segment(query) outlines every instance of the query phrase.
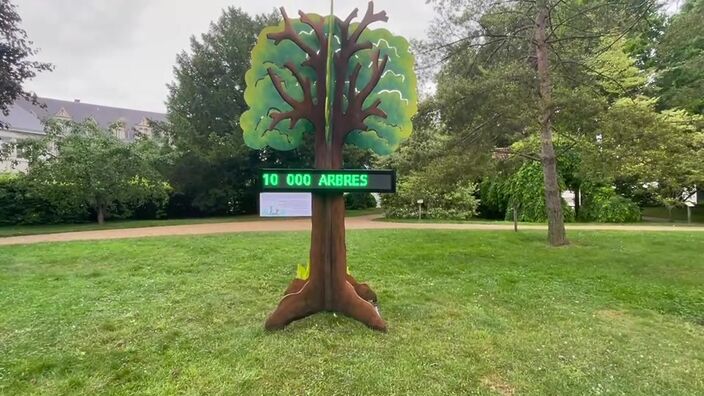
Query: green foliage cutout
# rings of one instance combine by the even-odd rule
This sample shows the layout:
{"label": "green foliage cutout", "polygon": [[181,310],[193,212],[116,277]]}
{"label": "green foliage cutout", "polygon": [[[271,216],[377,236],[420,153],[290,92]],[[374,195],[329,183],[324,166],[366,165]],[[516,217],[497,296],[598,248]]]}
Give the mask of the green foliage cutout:
{"label": "green foliage cutout", "polygon": [[[373,22],[387,20],[385,12],[374,13],[372,3],[359,23],[351,23],[357,15],[357,9],[344,21],[314,14],[299,13],[300,19],[290,19],[282,8],[283,20],[279,25],[266,28],[262,31],[252,53],[252,66],[246,75],[245,99],[249,107],[240,120],[246,144],[256,150],[268,146],[277,150],[293,150],[301,144],[305,134],[325,134],[327,142],[349,143],[384,156],[394,151],[412,132],[411,118],[417,111],[417,82],[413,67],[414,60],[406,40],[383,29],[370,30],[366,28]],[[332,59],[331,73],[327,73],[329,55]],[[333,121],[331,126],[326,122],[326,118]],[[331,36],[333,45],[327,45]]]}

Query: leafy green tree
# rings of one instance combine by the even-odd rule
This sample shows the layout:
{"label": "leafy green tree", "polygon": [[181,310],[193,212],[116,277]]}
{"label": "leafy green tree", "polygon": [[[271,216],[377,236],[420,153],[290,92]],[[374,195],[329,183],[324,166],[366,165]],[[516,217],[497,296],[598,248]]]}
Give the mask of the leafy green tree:
{"label": "leafy green tree", "polygon": [[34,189],[51,202],[65,201],[84,204],[94,210],[99,224],[103,223],[107,215],[118,205],[129,203],[140,204],[149,201],[165,202],[170,188],[154,166],[158,159],[154,155],[159,151],[150,140],[146,139],[130,143],[124,143],[107,131],[100,128],[92,121],[80,123],[51,122],[46,126],[45,136],[40,139],[29,139],[22,142],[19,146],[29,160],[29,167],[28,177]]}
{"label": "leafy green tree", "polygon": [[[606,37],[615,42],[632,32],[637,31],[656,10],[655,1],[623,2],[595,1],[589,2],[543,0],[514,2],[465,0],[434,0],[441,15],[433,29],[426,50],[430,58],[441,60],[438,95],[440,101],[448,105],[444,116],[448,125],[460,134],[471,136],[466,147],[476,146],[480,149],[491,150],[495,145],[506,146],[531,134],[539,134],[541,144],[539,157],[543,167],[545,199],[549,227],[548,238],[552,245],[568,244],[562,214],[556,151],[553,142],[554,129],[559,125],[560,105],[566,98],[562,95],[579,92],[578,100],[590,99],[586,91],[579,88],[592,86],[592,68],[588,61],[610,47],[600,45]],[[579,129],[572,133],[585,133]]]}
{"label": "leafy green tree", "polygon": [[666,110],[661,112],[656,109],[657,99],[644,97],[618,99],[604,117],[600,141],[591,161],[605,167],[613,177],[629,178],[635,186],[644,186],[652,192],[663,205],[671,207],[681,204],[687,197],[685,192],[704,182],[704,165],[701,160],[704,150],[704,117],[681,110]]}
{"label": "leafy green tree", "polygon": [[704,114],[704,49],[704,0],[687,0],[679,13],[673,16],[666,27],[665,32],[655,49],[654,62],[658,71],[656,81],[656,95],[660,97],[660,108],[681,108],[697,114]]}
{"label": "leafy green tree", "polygon": [[199,38],[192,36],[190,53],[185,51],[178,55],[174,69],[175,81],[169,85],[169,95],[167,101],[168,122],[166,132],[176,152],[173,169],[166,169],[168,177],[177,192],[185,195],[201,213],[217,215],[251,212],[256,208],[256,192],[253,187],[259,166],[265,153],[252,152],[244,144],[238,120],[247,107],[244,98],[244,75],[250,64],[249,52],[254,44],[256,36],[263,27],[277,20],[273,15],[263,15],[252,18],[240,9],[230,7],[224,11],[219,20],[211,25],[210,30]]}
{"label": "leafy green tree", "polygon": [[[408,42],[384,29],[368,29],[372,23],[388,20],[385,12],[375,12],[372,1],[358,24],[352,21],[359,16],[356,9],[344,20],[299,12],[300,19],[291,19],[282,8],[283,22],[262,31],[252,53],[252,68],[247,72],[245,98],[250,108],[240,119],[246,144],[256,149],[292,150],[310,142],[315,156],[315,167],[319,169],[339,169],[343,167],[343,149],[346,143],[383,155],[390,154],[412,133],[411,117],[417,112],[417,92],[413,57],[409,51]],[[383,330],[387,325],[370,304],[364,301],[366,293],[355,288],[356,281],[347,276],[344,215],[344,199],[342,194],[314,194],[310,262],[310,278],[292,289],[266,323],[267,329],[278,329],[297,319],[322,310],[336,310],[356,318],[376,329]]]}
{"label": "leafy green tree", "polygon": [[476,207],[479,202],[475,196],[475,183],[487,170],[489,154],[474,151],[469,154],[451,138],[439,116],[438,104],[432,100],[427,100],[419,105],[419,112],[413,121],[414,131],[411,137],[400,145],[399,150],[378,162],[380,167],[394,169],[398,171],[398,192],[394,195],[383,195],[383,206],[388,217],[417,217],[418,210],[416,200],[423,199],[426,203],[427,215],[437,218],[456,219],[467,219],[476,215]]}
{"label": "leafy green tree", "polygon": [[[699,166],[691,160],[698,155],[698,118],[681,110],[658,112],[654,106],[655,100],[639,95],[646,87],[648,75],[637,67],[636,59],[628,55],[625,40],[618,40],[589,62],[594,88],[600,95],[576,91],[561,93],[560,111],[554,116],[557,130],[580,130],[588,133],[573,136],[561,133],[555,134],[555,146],[558,153],[558,171],[567,186],[585,199],[586,211],[580,218],[589,221],[635,221],[632,203],[615,195],[612,186],[618,186],[618,192],[630,198],[646,194],[655,197],[661,204],[671,205],[673,200],[681,204],[683,192],[697,183]],[[514,153],[526,157],[534,157],[539,150],[536,136],[515,143],[512,147]]]}
{"label": "leafy green tree", "polygon": [[[36,95],[23,89],[24,82],[35,77],[38,72],[50,71],[53,67],[49,64],[32,60],[36,54],[36,50],[32,48],[32,42],[28,40],[26,32],[20,27],[21,19],[14,4],[9,0],[0,0],[0,112],[6,116],[9,114],[9,108],[17,99],[22,98],[36,102]],[[8,127],[0,121],[0,128]]]}

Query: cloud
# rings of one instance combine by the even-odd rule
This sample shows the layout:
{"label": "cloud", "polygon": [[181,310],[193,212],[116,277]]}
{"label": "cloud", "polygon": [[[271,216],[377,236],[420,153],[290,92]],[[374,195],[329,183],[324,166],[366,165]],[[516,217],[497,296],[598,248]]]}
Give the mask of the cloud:
{"label": "cloud", "polygon": [[124,48],[133,45],[136,38],[135,34],[139,28],[140,16],[147,6],[147,2],[142,0],[22,0],[18,8],[25,27],[33,41],[48,54],[65,53],[74,56],[80,56],[87,53],[95,55],[112,51],[116,48]]}
{"label": "cloud", "polygon": [[[44,73],[28,84],[28,88],[43,96],[71,100],[78,97],[84,102],[154,111],[165,111],[166,84],[173,80],[172,70],[176,56],[181,50],[188,50],[190,35],[199,36],[207,31],[211,22],[218,19],[227,6],[239,7],[251,14],[269,13],[283,5],[291,15],[296,15],[298,9],[323,14],[329,13],[329,0],[215,0],[193,1],[170,0],[16,0],[23,20],[23,26],[41,51],[37,59],[51,62],[57,67],[53,73]],[[422,0],[376,0],[376,10],[386,10],[390,19],[388,24],[377,24],[394,32],[412,38],[422,38],[433,15],[431,7]],[[366,9],[367,0],[337,0],[336,14],[345,16],[355,7],[360,8],[360,17]]]}

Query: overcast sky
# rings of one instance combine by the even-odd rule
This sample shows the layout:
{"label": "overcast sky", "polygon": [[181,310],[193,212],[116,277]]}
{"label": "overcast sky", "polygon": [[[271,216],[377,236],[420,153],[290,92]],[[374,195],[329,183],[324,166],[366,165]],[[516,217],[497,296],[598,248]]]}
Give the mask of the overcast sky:
{"label": "overcast sky", "polygon": [[[27,84],[27,88],[42,96],[68,100],[80,98],[83,102],[161,112],[165,111],[166,85],[173,80],[172,69],[177,53],[188,48],[190,36],[207,32],[210,23],[221,15],[222,9],[229,6],[240,7],[251,14],[269,12],[282,5],[293,15],[302,7],[304,11],[325,14],[329,13],[329,0],[71,0],[15,0],[23,21],[23,26],[40,51],[38,59],[54,63],[55,72],[42,74]],[[376,10],[386,10],[390,18],[387,29],[410,38],[422,38],[433,15],[431,6],[426,5],[424,0],[375,0]],[[361,14],[365,13],[367,0],[336,0],[336,14],[345,16],[357,6]]]}

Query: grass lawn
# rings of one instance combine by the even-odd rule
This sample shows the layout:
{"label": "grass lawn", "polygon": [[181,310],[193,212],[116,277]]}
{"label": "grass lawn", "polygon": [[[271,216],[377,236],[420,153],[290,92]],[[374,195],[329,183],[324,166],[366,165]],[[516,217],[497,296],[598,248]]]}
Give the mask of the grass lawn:
{"label": "grass lawn", "polygon": [[[579,226],[582,225],[598,225],[602,226],[615,225],[631,225],[637,227],[670,225],[673,227],[688,227],[701,226],[700,223],[704,223],[704,211],[701,209],[693,214],[693,224],[686,224],[686,208],[684,214],[684,220],[680,219],[680,216],[674,214],[675,222],[664,224],[667,220],[667,211],[663,208],[644,208],[644,216],[649,217],[642,222],[624,223],[607,223],[585,222],[570,222],[566,223],[567,227],[571,225]],[[483,219],[478,217],[467,220],[459,220],[429,219],[425,218],[421,219],[393,219],[381,217],[374,221],[400,223],[457,224],[514,225],[513,221]],[[519,227],[522,225],[547,225],[547,222],[519,222]]]}
{"label": "grass lawn", "polygon": [[[139,220],[109,221],[102,225],[95,223],[73,224],[36,225],[0,226],[0,237],[7,237],[25,235],[50,234],[56,233],[86,231],[151,227],[184,225],[195,224],[222,223],[244,221],[265,221],[271,219],[261,218],[256,215],[249,215],[247,216],[215,217],[211,218],[178,219],[160,220]],[[348,211],[347,216],[352,217],[384,213],[377,209],[368,209],[366,210],[352,210]]]}
{"label": "grass lawn", "polygon": [[370,282],[380,298],[382,313],[391,326],[388,334],[379,334],[343,317],[324,313],[296,323],[280,333],[267,333],[262,329],[265,316],[275,307],[297,264],[305,261],[309,236],[305,233],[241,234],[0,247],[0,394],[60,394],[353,395],[562,395],[609,394],[691,395],[704,393],[704,234],[680,233],[571,232],[572,247],[546,248],[544,232],[499,232],[399,231],[349,231],[348,242],[351,270],[358,278]]}
{"label": "grass lawn", "polygon": [[102,225],[95,223],[66,224],[1,226],[0,228],[0,237],[5,237],[25,235],[47,234],[69,232],[135,228],[195,224],[218,223],[241,221],[250,221],[259,219],[258,216],[235,216],[231,217],[224,217],[181,219],[157,220],[122,220],[108,221]]}

